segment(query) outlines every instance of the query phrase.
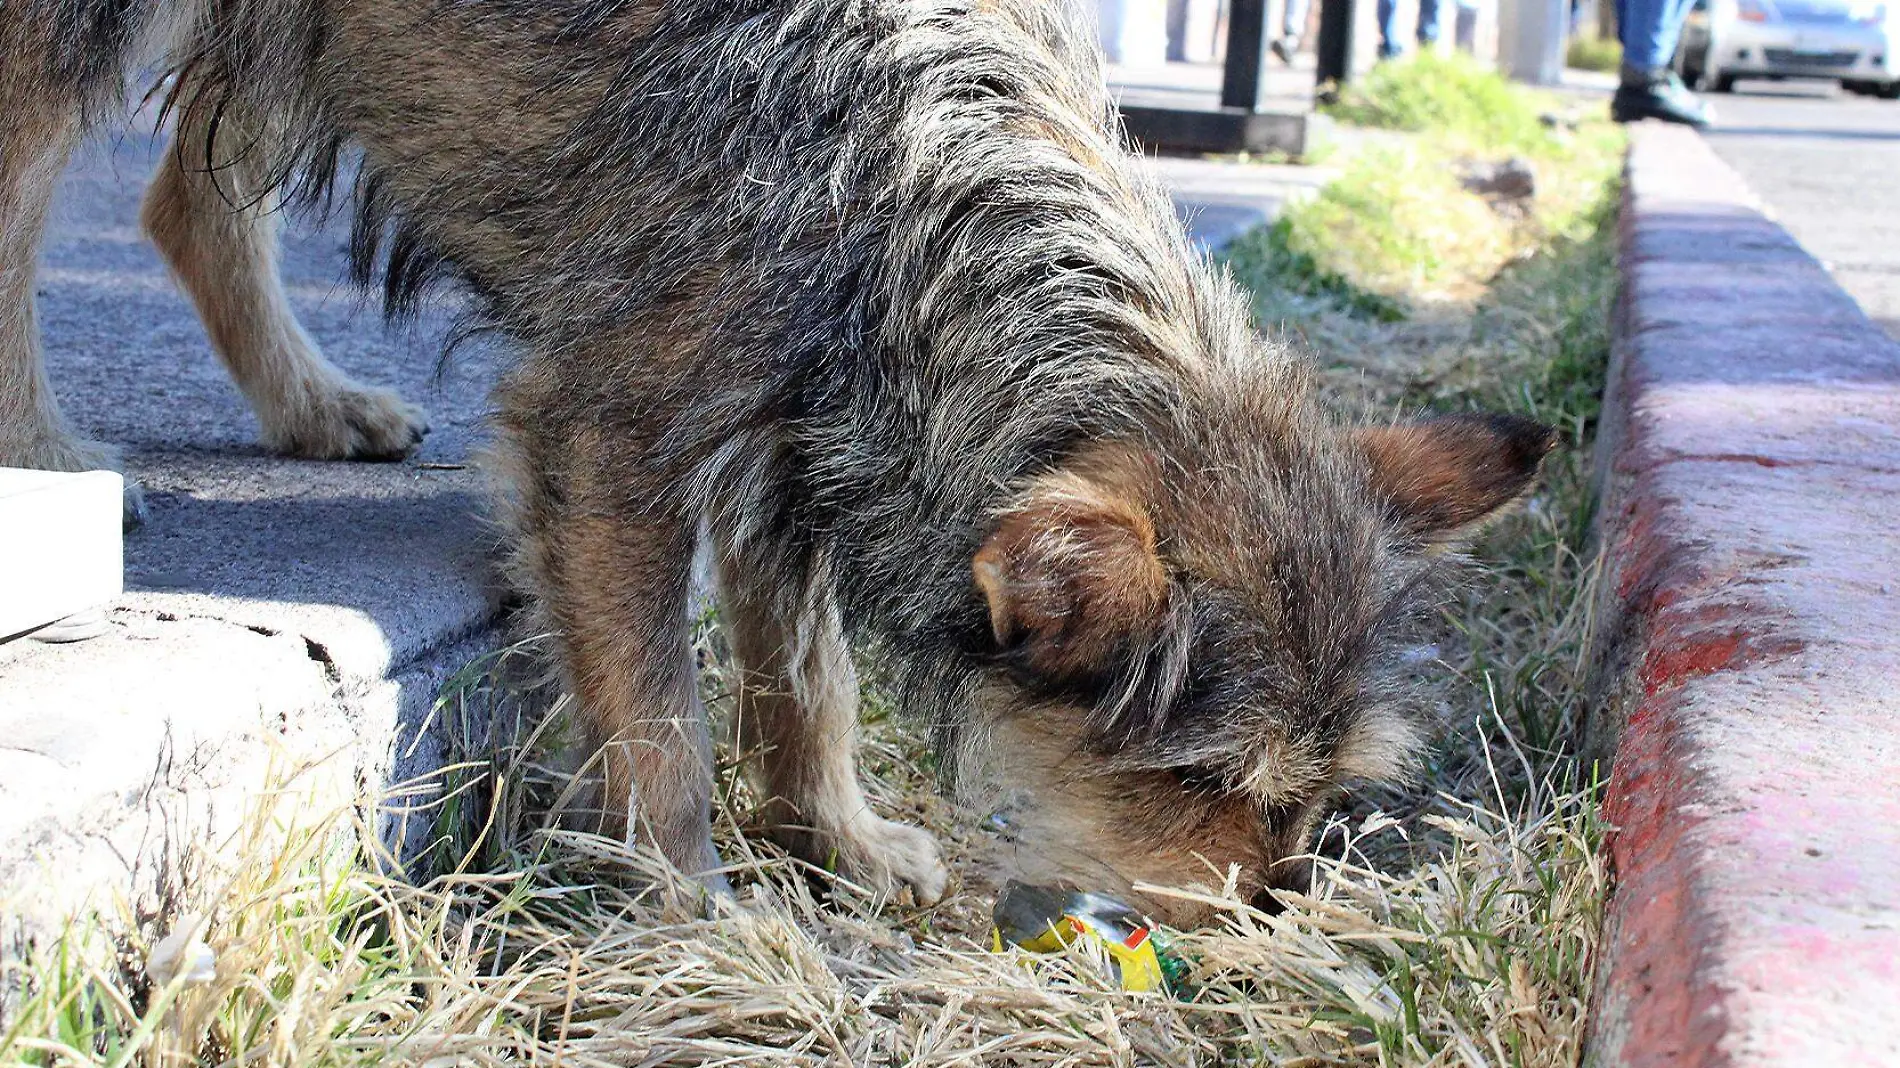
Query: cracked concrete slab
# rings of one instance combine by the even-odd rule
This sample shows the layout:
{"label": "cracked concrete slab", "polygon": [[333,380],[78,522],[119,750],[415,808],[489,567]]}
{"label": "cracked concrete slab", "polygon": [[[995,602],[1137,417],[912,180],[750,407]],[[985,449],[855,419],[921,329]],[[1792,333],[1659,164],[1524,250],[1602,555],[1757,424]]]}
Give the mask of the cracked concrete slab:
{"label": "cracked concrete slab", "polygon": [[9,748],[0,759],[0,887],[6,887],[8,907],[31,926],[54,922],[85,888],[124,885],[140,867],[156,864],[167,850],[164,840],[181,818],[201,833],[234,827],[248,793],[264,787],[262,772],[275,758],[290,766],[350,746],[353,731],[322,665],[310,659],[300,639],[286,634],[271,636],[209,619],[166,619],[151,613],[119,610],[111,634],[85,643],[43,647],[4,663],[5,688],[0,691],[0,733]]}

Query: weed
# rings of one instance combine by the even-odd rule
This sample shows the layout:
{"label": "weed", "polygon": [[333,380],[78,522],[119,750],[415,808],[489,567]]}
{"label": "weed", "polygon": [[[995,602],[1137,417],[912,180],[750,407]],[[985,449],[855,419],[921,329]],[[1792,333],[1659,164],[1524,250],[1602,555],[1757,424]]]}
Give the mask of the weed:
{"label": "weed", "polygon": [[1426,300],[1447,295],[1470,296],[1513,253],[1512,224],[1477,196],[1462,188],[1451,159],[1412,142],[1370,145],[1352,155],[1339,177],[1311,197],[1289,207],[1282,220],[1292,252],[1312,259],[1326,277],[1353,279],[1353,288],[1393,299]]}
{"label": "weed", "polygon": [[1463,54],[1422,51],[1414,56],[1378,64],[1360,80],[1346,85],[1327,110],[1335,118],[1356,126],[1421,133],[1492,151],[1546,155],[1559,150],[1561,142],[1542,118],[1558,108],[1555,98],[1510,84],[1502,76]]}
{"label": "weed", "polygon": [[1396,301],[1350,283],[1343,276],[1321,266],[1314,254],[1293,247],[1294,231],[1290,221],[1281,219],[1269,226],[1257,228],[1232,241],[1223,251],[1224,257],[1236,274],[1249,280],[1258,300],[1284,301],[1288,298],[1304,297],[1349,316],[1393,323],[1405,317],[1403,307]]}

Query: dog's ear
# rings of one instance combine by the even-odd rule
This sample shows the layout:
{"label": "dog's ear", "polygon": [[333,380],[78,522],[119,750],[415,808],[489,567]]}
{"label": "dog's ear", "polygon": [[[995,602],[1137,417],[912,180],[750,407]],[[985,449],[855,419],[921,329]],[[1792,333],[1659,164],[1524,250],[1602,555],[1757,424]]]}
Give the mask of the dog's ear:
{"label": "dog's ear", "polygon": [[1156,532],[1139,502],[1077,479],[1046,486],[1005,517],[973,557],[974,582],[987,602],[991,628],[999,647],[1014,654],[1035,671],[1057,678],[1089,676],[1103,669],[1133,639],[1157,626],[1168,597],[1168,575],[1156,552]]}
{"label": "dog's ear", "polygon": [[1555,446],[1555,432],[1543,424],[1510,415],[1460,414],[1410,424],[1358,430],[1355,434],[1370,463],[1373,489],[1385,499],[1406,531],[1429,542],[1454,538],[1513,502],[1527,490],[1545,455]]}

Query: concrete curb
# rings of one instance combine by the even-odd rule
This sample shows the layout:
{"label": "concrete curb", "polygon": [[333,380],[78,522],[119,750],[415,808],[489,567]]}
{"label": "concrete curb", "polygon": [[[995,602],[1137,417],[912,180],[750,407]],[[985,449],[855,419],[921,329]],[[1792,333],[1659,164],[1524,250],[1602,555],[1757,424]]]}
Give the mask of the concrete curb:
{"label": "concrete curb", "polygon": [[[152,606],[164,597],[136,592],[110,614],[108,634],[79,644],[22,648],[6,663],[0,709],[6,744],[0,746],[0,959],[15,957],[33,943],[44,945],[72,916],[110,910],[115,896],[143,915],[180,890],[181,864],[197,842],[214,846],[239,829],[274,789],[294,793],[298,820],[343,812],[390,786],[423,780],[463,754],[450,752],[452,737],[486,734],[486,723],[447,723],[431,714],[447,680],[501,643],[505,630],[493,615],[458,629],[445,620],[433,643],[363,669],[331,657],[309,634],[232,621],[232,604],[216,605],[219,614],[181,616]],[[427,815],[401,817],[389,808],[380,817],[384,840],[408,854],[428,841]],[[376,625],[366,620],[353,630],[365,650],[373,644]]]}
{"label": "concrete curb", "polygon": [[1900,566],[1900,350],[1761,208],[1740,179],[1692,131],[1634,126],[1621,233],[1623,293],[1598,458],[1602,483],[1598,682],[1606,701],[1592,725],[1591,749],[1616,753],[1605,808],[1616,887],[1608,908],[1587,1063],[1606,1066],[1859,1066],[1900,1063],[1900,826]]}

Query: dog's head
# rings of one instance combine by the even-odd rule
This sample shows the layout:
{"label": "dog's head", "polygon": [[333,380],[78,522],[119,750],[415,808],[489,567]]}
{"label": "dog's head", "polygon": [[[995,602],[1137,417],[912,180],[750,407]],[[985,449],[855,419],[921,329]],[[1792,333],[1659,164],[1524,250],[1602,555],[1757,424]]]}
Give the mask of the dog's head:
{"label": "dog's head", "polygon": [[[1127,894],[1135,883],[1216,886],[1237,865],[1243,894],[1305,885],[1310,834],[1345,781],[1402,778],[1422,737],[1404,636],[1432,562],[1446,546],[1523,494],[1554,439],[1547,427],[1509,416],[1457,416],[1377,429],[1337,430],[1294,401],[1217,401],[1152,441],[1100,446],[1034,481],[1004,510],[973,560],[973,581],[986,606],[994,646],[987,701],[993,765],[1015,800],[1005,815],[1016,842],[1009,865],[1023,877]],[[1151,896],[1141,903],[1175,923],[1197,922],[1204,910]]]}

